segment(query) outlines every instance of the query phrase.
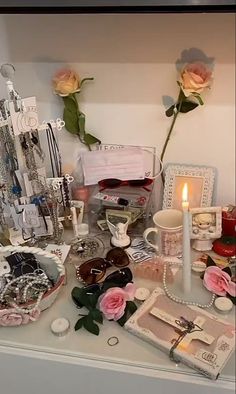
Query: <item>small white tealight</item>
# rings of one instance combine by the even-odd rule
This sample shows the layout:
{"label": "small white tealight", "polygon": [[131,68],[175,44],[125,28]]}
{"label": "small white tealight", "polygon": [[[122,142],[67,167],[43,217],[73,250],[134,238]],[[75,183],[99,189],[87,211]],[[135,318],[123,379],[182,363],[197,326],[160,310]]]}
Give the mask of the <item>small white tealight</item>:
{"label": "small white tealight", "polygon": [[199,275],[205,272],[206,268],[206,264],[204,262],[200,261],[194,261],[192,265],[192,269],[193,273]]}
{"label": "small white tealight", "polygon": [[141,287],[136,289],[135,294],[134,296],[136,300],[140,301],[144,301],[150,296],[150,292],[147,288],[143,288]]}
{"label": "small white tealight", "polygon": [[51,324],[51,330],[53,334],[60,337],[65,335],[68,333],[70,326],[70,322],[65,318],[56,318]]}
{"label": "small white tealight", "polygon": [[221,296],[223,297],[217,297],[214,303],[215,307],[216,308],[218,312],[222,313],[226,313],[230,312],[233,306],[233,304],[231,300],[229,298]]}

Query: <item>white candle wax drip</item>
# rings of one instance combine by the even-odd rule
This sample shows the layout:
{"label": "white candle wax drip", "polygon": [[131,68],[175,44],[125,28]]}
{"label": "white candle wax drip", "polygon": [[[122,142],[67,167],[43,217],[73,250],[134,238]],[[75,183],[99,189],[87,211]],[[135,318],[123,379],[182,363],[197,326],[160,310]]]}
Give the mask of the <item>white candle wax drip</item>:
{"label": "white candle wax drip", "polygon": [[183,220],[183,290],[185,294],[186,294],[190,293],[191,289],[191,257],[190,242],[189,221],[189,211],[188,192],[188,188],[187,183],[185,183],[183,189],[182,194],[182,198]]}

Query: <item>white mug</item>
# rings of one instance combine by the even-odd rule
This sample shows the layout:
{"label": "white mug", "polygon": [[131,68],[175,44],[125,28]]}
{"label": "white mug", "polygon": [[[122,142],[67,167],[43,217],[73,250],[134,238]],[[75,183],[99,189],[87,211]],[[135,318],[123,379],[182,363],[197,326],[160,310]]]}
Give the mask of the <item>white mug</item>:
{"label": "white mug", "polygon": [[[156,227],[151,227],[146,229],[143,234],[143,237],[146,243],[157,251],[159,255],[168,256],[181,256],[182,252],[183,220],[183,216],[182,211],[174,209],[164,209],[166,210],[161,210],[155,213],[153,217],[153,221]],[[151,243],[148,239],[148,235],[151,233],[156,233],[156,240],[155,244]]]}

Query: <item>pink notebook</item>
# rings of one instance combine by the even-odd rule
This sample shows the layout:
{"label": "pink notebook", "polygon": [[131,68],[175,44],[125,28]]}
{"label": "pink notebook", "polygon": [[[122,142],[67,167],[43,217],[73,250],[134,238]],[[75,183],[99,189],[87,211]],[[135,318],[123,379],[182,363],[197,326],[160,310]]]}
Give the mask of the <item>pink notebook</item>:
{"label": "pink notebook", "polygon": [[[219,318],[208,312],[202,309],[197,307],[178,304],[170,300],[165,294],[162,289],[156,288],[152,294],[132,316],[125,324],[125,327],[128,331],[159,348],[169,355],[172,348],[173,350],[172,356],[176,361],[180,361],[203,374],[212,379],[217,379],[221,371],[235,349],[235,327],[227,321]],[[180,340],[178,345],[174,349],[173,347],[178,339]],[[189,332],[184,336],[184,332],[188,329]]]}

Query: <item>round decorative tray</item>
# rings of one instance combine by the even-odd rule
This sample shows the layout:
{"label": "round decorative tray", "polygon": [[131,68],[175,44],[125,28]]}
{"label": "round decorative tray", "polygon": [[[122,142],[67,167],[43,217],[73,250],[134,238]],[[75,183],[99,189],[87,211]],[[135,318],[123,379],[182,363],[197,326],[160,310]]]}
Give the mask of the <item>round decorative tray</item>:
{"label": "round decorative tray", "polygon": [[46,292],[45,292],[37,306],[37,312],[34,308],[37,302],[33,300],[21,305],[20,308],[29,312],[22,312],[22,320],[20,317],[21,312],[18,310],[13,308],[7,309],[0,309],[0,326],[11,326],[25,324],[31,321],[37,320],[40,313],[51,306],[57,297],[65,279],[65,269],[59,258],[55,255],[43,250],[39,248],[24,246],[8,246],[4,247],[0,247],[0,260],[4,257],[11,255],[13,253],[32,253],[36,257],[41,269],[44,270],[47,276],[54,285]]}

